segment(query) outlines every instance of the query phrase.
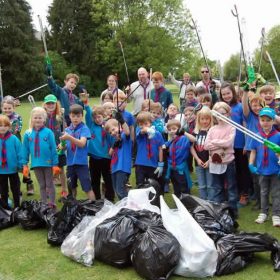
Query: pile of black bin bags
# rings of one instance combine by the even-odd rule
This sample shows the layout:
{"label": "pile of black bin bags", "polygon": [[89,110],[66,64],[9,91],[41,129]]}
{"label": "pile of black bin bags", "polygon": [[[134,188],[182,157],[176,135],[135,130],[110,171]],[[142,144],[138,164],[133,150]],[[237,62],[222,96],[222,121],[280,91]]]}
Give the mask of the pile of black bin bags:
{"label": "pile of black bin bags", "polygon": [[[175,237],[164,228],[160,214],[144,210],[135,211],[123,207],[116,215],[105,220],[96,227],[94,238],[94,251],[96,259],[121,268],[132,265],[140,276],[146,279],[167,279],[175,269],[180,259],[180,246]],[[268,234],[237,232],[238,225],[234,220],[230,209],[226,203],[219,204],[206,201],[190,195],[184,195],[181,200],[193,217],[215,243],[218,253],[218,259],[216,275],[224,275],[239,271],[252,261],[255,252],[270,251],[275,272],[280,270],[280,246],[277,240]],[[22,202],[21,207],[14,210],[12,214],[0,208],[0,229],[10,226],[16,223],[28,230],[42,228],[48,228],[48,243],[56,246],[61,245],[63,241],[76,225],[86,216],[94,216],[103,206],[104,200],[92,202],[85,200],[78,200],[70,197],[65,200],[61,211],[57,212],[45,204],[34,200]]]}
{"label": "pile of black bin bags", "polygon": [[193,217],[215,243],[218,253],[218,259],[216,275],[224,275],[233,273],[238,271],[245,267],[248,263],[252,261],[255,252],[271,251],[271,258],[275,271],[280,271],[280,245],[277,240],[268,234],[254,233],[249,233],[243,232],[237,233],[238,224],[234,221],[232,213],[227,203],[219,204],[203,200],[194,196],[188,195],[184,195],[181,200],[184,205],[192,215]]}

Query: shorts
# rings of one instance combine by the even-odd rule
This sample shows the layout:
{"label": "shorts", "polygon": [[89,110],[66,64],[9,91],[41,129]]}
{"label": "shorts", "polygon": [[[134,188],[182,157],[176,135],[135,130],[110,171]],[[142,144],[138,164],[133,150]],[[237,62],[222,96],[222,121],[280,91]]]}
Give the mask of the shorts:
{"label": "shorts", "polygon": [[74,165],[70,166],[67,166],[67,179],[69,180],[69,184],[72,189],[73,189],[77,187],[77,179],[79,179],[82,189],[84,192],[88,192],[92,190],[90,178],[89,174],[89,170],[87,165]]}

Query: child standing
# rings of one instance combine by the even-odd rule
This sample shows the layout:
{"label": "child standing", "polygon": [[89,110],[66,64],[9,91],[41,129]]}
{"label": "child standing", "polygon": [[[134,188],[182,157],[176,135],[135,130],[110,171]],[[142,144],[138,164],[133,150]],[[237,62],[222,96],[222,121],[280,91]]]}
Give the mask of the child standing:
{"label": "child standing", "polygon": [[28,166],[29,158],[31,158],[31,169],[33,169],[38,182],[40,186],[40,190],[41,200],[43,203],[47,203],[47,197],[49,197],[49,204],[55,208],[55,190],[53,182],[53,173],[57,175],[60,171],[60,168],[58,166],[58,158],[56,148],[55,138],[53,132],[49,128],[45,127],[47,117],[47,113],[43,108],[39,107],[34,107],[31,112],[30,123],[30,128],[24,133],[23,142],[22,155],[23,153],[23,175],[24,177],[28,176],[29,170]]}
{"label": "child standing", "polygon": [[166,179],[170,178],[173,185],[175,195],[180,198],[182,193],[190,193],[191,183],[188,167],[187,165],[187,161],[189,154],[191,145],[187,137],[183,135],[177,135],[178,130],[180,130],[181,126],[180,121],[176,120],[170,120],[167,124],[167,129],[170,136],[171,140],[165,143],[163,147],[165,149],[169,149],[168,160],[168,165]]}
{"label": "child standing", "polygon": [[70,107],[69,115],[71,122],[70,126],[65,129],[65,133],[59,138],[66,141],[67,159],[67,178],[70,183],[70,189],[73,195],[76,199],[77,193],[77,180],[79,179],[82,189],[86,193],[89,200],[95,200],[95,196],[93,191],[91,185],[89,174],[88,163],[88,151],[87,142],[91,137],[90,131],[88,127],[82,122],[83,118],[83,107],[77,104],[75,104]]}
{"label": "child standing", "polygon": [[182,112],[183,112],[185,108],[190,106],[192,107],[196,107],[198,103],[198,102],[196,98],[196,90],[194,86],[189,85],[189,86],[186,87],[185,96],[184,102],[183,100],[180,110]]}
{"label": "child standing", "polygon": [[9,190],[8,183],[8,179],[10,182],[10,187],[13,195],[14,207],[15,208],[20,206],[20,182],[18,172],[22,168],[21,149],[21,143],[19,139],[14,135],[10,132],[11,128],[10,121],[8,117],[4,115],[0,115],[0,156],[1,160],[0,173],[0,187],[1,201],[4,208],[9,209],[8,202],[8,194]]}
{"label": "child standing", "polygon": [[70,106],[74,104],[78,104],[83,105],[83,104],[76,95],[72,94],[75,89],[79,81],[79,77],[75,74],[71,73],[67,74],[64,81],[65,86],[62,88],[56,84],[52,76],[51,75],[51,71],[48,71],[48,84],[50,89],[60,102],[62,107],[65,110],[64,115],[65,120],[67,125],[69,126],[71,122],[71,121],[69,117],[69,110]]}
{"label": "child standing", "polygon": [[128,126],[125,122],[120,112],[116,112],[116,119],[111,119],[106,122],[105,126],[105,130],[111,134],[111,136],[115,138],[114,146],[110,149],[109,153],[112,157],[111,161],[112,175],[112,182],[114,190],[117,195],[119,199],[121,199],[127,196],[126,184],[128,178],[131,173],[132,153],[132,142],[130,136],[130,131]]}
{"label": "child standing", "polygon": [[[235,215],[237,217],[238,212],[237,207],[237,202],[238,196],[235,175],[234,148],[233,150],[235,135],[235,128],[218,118],[218,124],[210,128],[207,135],[204,145],[204,149],[209,150],[209,170],[212,175],[213,181],[213,193],[210,192],[210,198],[208,194],[208,197],[210,200],[221,203],[227,200]],[[229,105],[224,102],[217,102],[212,109],[218,112],[224,116],[229,118],[231,114],[231,109]],[[227,197],[225,191],[225,184],[227,184]]]}
{"label": "child standing", "polygon": [[[262,144],[254,140],[252,141],[251,151],[249,163],[249,168],[251,172],[255,174],[259,174],[259,180],[261,191],[261,212],[255,222],[259,224],[264,223],[268,219],[269,203],[269,197],[271,191],[272,205],[272,218],[273,226],[280,227],[280,181],[279,177],[280,167],[278,163],[279,157],[272,151]],[[279,145],[280,143],[280,134],[273,126],[275,118],[275,113],[274,109],[268,107],[264,107],[259,114],[259,118],[260,126],[259,135],[268,140]]]}
{"label": "child standing", "polygon": [[[138,149],[135,162],[136,170],[135,169],[136,181],[137,185],[144,183],[146,179],[153,178],[157,180],[162,176],[164,164],[163,159],[162,146],[164,143],[163,137],[159,131],[155,131],[152,127],[152,115],[148,112],[140,112],[137,116],[137,122],[138,126],[136,129],[136,140]],[[160,180],[161,187],[163,187],[162,180]]]}
{"label": "child standing", "polygon": [[105,198],[113,202],[114,200],[114,191],[112,185],[111,170],[110,165],[111,161],[111,157],[109,154],[109,150],[113,144],[113,140],[111,136],[106,132],[103,126],[104,122],[105,112],[104,108],[101,106],[97,106],[92,109],[90,107],[86,102],[85,107],[86,113],[85,118],[86,124],[90,130],[91,136],[88,145],[89,165],[89,169],[91,178],[91,182],[92,188],[95,194],[96,199],[101,199],[100,184],[101,174],[105,184]]}
{"label": "child standing", "polygon": [[[57,147],[58,146],[60,142],[60,136],[62,135],[64,128],[63,122],[64,122],[62,113],[60,105],[60,103],[54,95],[50,94],[45,97],[43,106],[47,113],[46,127],[52,130],[54,134],[56,143]],[[61,173],[60,173],[58,178],[61,185],[61,197],[67,197],[68,194],[67,189],[66,182],[66,178],[64,170],[64,166],[66,165],[66,157],[64,152],[58,154],[58,166],[60,167]]]}
{"label": "child standing", "polygon": [[[247,155],[244,151],[245,141],[245,135],[238,130],[236,133],[234,143],[234,153],[236,173],[236,182],[238,187],[239,199],[239,206],[245,206],[248,204],[249,192],[249,187],[252,183],[251,177],[248,168],[248,159]],[[221,101],[226,102],[231,108],[231,118],[234,122],[240,124],[238,125],[243,125],[244,119],[242,105],[238,100],[234,85],[232,83],[224,82],[221,86],[220,97]]]}
{"label": "child standing", "polygon": [[160,103],[158,102],[153,102],[150,107],[150,111],[152,116],[152,126],[154,126],[157,132],[158,131],[160,133],[164,133],[164,123],[162,107]]}
{"label": "child standing", "polygon": [[[13,97],[9,96],[5,96],[5,97],[2,103],[2,111],[4,115],[8,116],[11,126],[11,133],[15,135],[21,141],[22,120],[21,116],[15,112],[15,101]],[[29,176],[23,179],[23,183],[26,183],[27,195],[33,195],[34,193],[34,187],[33,182],[29,173]]]}
{"label": "child standing", "polygon": [[210,194],[212,190],[212,176],[209,170],[209,151],[204,149],[204,145],[207,135],[208,131],[213,125],[213,120],[211,111],[208,107],[204,106],[197,114],[196,119],[196,125],[193,134],[197,140],[191,148],[191,153],[196,161],[196,172],[198,183],[199,190],[199,194],[200,198],[207,200],[214,195]]}

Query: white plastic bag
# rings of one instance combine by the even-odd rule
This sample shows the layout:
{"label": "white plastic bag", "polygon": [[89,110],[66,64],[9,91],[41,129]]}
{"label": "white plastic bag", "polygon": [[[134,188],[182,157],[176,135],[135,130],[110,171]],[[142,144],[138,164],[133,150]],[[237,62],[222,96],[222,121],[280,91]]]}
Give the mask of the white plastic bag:
{"label": "white plastic bag", "polygon": [[169,209],[162,196],[160,197],[161,213],[162,218],[165,228],[175,236],[181,246],[180,251],[181,254],[179,263],[174,272],[175,274],[187,277],[202,277],[213,276],[216,270],[218,254],[213,241],[208,236],[194,219],[178,198],[174,195],[172,195],[178,209],[173,210]]}
{"label": "white plastic bag", "polygon": [[101,210],[97,212],[95,216],[88,216],[84,217],[82,221],[74,228],[64,241],[61,246],[61,251],[65,256],[69,257],[74,260],[87,266],[91,266],[93,264],[94,256],[94,235],[96,227],[106,219],[112,217],[118,213],[120,209],[127,205],[127,198],[125,198],[118,202],[119,203],[114,204],[104,199],[104,205]]}
{"label": "white plastic bag", "polygon": [[[151,203],[156,195],[156,190],[152,187],[148,187],[150,188],[136,189],[130,190],[128,193],[127,202],[127,206],[125,207],[134,210],[147,210],[160,214],[160,209],[156,206],[151,204]],[[150,193],[154,194],[154,197],[150,199],[149,198]]]}

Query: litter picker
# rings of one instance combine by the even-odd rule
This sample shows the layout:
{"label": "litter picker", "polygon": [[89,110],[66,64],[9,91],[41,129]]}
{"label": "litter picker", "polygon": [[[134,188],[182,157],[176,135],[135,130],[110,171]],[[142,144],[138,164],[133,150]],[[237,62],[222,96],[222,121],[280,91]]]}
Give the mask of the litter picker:
{"label": "litter picker", "polygon": [[263,54],[263,48],[265,40],[265,30],[266,29],[262,28],[261,33],[262,37],[261,38],[261,46],[260,55],[258,67],[258,73],[260,73],[262,60]]}
{"label": "litter picker", "polygon": [[268,58],[272,68],[277,81],[279,86],[280,86],[280,81],[274,65],[274,64],[270,55],[268,52],[269,51],[264,52],[266,53],[266,55]]}
{"label": "litter picker", "polygon": [[33,96],[32,95],[28,95],[28,99],[32,107],[32,108],[36,107],[36,104]]}
{"label": "litter picker", "polygon": [[121,41],[119,41],[119,43],[121,50],[124,62],[125,69],[126,73],[127,81],[128,85],[130,85],[130,81],[128,71],[127,65],[124,52],[123,46]]}
{"label": "litter picker", "polygon": [[273,151],[274,152],[280,154],[280,146],[268,140],[253,132],[239,124],[230,119],[225,116],[214,110],[211,110],[212,114],[216,117],[228,124],[234,127],[246,135],[252,138],[258,142],[262,144]]}
{"label": "litter picker", "polygon": [[41,86],[27,92],[15,98],[15,99],[19,99],[27,95],[31,95],[29,94],[32,93],[38,90],[47,86],[49,84],[45,84]]}

